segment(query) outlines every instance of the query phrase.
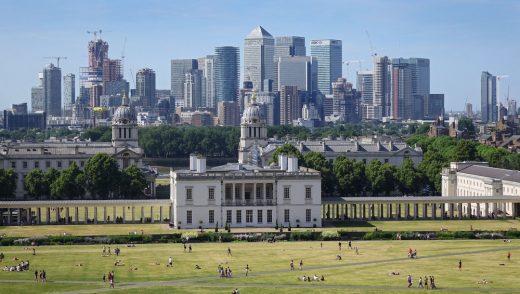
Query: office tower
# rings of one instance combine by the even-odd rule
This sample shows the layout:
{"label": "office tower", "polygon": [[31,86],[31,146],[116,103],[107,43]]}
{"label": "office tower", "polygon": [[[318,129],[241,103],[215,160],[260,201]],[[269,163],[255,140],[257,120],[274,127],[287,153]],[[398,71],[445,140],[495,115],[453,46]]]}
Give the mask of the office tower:
{"label": "office tower", "polygon": [[410,65],[406,62],[401,62],[403,59],[393,59],[391,67],[391,114],[394,118],[409,119],[414,115],[413,102],[414,97],[412,94],[412,70]]}
{"label": "office tower", "polygon": [[184,84],[186,76],[186,73],[198,68],[198,63],[196,59],[175,59],[171,61],[171,93],[175,101],[179,101],[184,100]]}
{"label": "office tower", "polygon": [[496,76],[493,75],[486,71],[483,71],[481,77],[481,119],[483,123],[496,122],[498,113],[497,114],[496,91]]}
{"label": "office tower", "polygon": [[328,95],[332,93],[332,88],[331,83],[342,76],[342,40],[326,39],[321,40],[311,40],[311,55],[317,59],[318,65],[318,80],[317,82],[319,91],[324,95]]}
{"label": "office tower", "polygon": [[390,115],[390,73],[389,68],[390,62],[387,56],[382,57],[375,54],[373,64],[374,64],[373,75],[373,99],[372,103],[373,109],[368,114],[368,119],[382,120],[382,118]]}
{"label": "office tower", "polygon": [[69,73],[63,77],[63,90],[64,116],[68,117],[72,116],[72,106],[75,102],[75,75],[71,73]]}
{"label": "office tower", "polygon": [[275,91],[281,91],[281,86],[297,86],[299,90],[311,93],[315,88],[317,84],[317,67],[318,67],[316,58],[304,56],[283,56],[278,58],[276,65],[277,71],[275,80],[279,81],[278,88],[275,88]]}
{"label": "office tower", "polygon": [[207,55],[207,56],[197,59],[198,65],[198,69],[202,71],[203,77],[205,84],[203,87],[202,99],[204,100],[206,107],[213,108],[217,106],[215,97],[216,93],[215,88],[215,55]]}
{"label": "office tower", "polygon": [[3,128],[8,130],[21,129],[30,129],[37,128],[42,130],[46,130],[46,113],[42,111],[38,111],[34,113],[20,113],[14,110],[4,110]]}
{"label": "office tower", "polygon": [[197,69],[193,69],[185,73],[184,84],[183,82],[184,90],[183,89],[184,97],[184,106],[189,107],[196,108],[205,106],[202,99],[203,76],[202,71]]}
{"label": "office tower", "polygon": [[93,107],[99,106],[99,99],[101,95],[106,94],[103,90],[104,82],[118,78],[122,78],[121,62],[117,61],[111,62],[108,58],[108,51],[109,47],[108,43],[97,37],[97,34],[94,34],[94,39],[89,42],[88,47],[88,66],[84,67],[80,67],[79,82],[79,101],[74,102],[84,105],[89,105]]}
{"label": "office tower", "polygon": [[15,114],[26,114],[28,113],[28,109],[26,101],[25,103],[16,104],[12,104],[12,108],[11,111]]}
{"label": "office tower", "polygon": [[108,51],[109,47],[108,43],[104,41],[96,36],[96,39],[89,42],[88,47],[88,66],[97,69],[102,69],[105,60],[108,59]]}
{"label": "office tower", "polygon": [[238,107],[238,103],[235,101],[221,101],[219,102],[218,103],[218,113],[219,125],[224,126],[238,126],[240,123],[240,115]]}
{"label": "office tower", "polygon": [[216,102],[227,101],[237,101],[239,93],[239,80],[240,76],[239,71],[240,61],[239,48],[230,46],[215,47],[215,80]]}
{"label": "office tower", "polygon": [[267,79],[273,79],[274,44],[274,38],[265,29],[260,26],[256,26],[246,37],[244,41],[244,79],[253,82],[253,88],[264,92],[263,82]]}
{"label": "office tower", "polygon": [[436,119],[444,116],[444,94],[428,94],[420,97],[424,97],[424,112],[423,114],[425,118],[430,119]]}
{"label": "office tower", "polygon": [[280,125],[292,125],[293,121],[299,118],[302,109],[299,95],[297,86],[287,85],[288,86],[283,85],[281,89],[280,94]]}
{"label": "office tower", "polygon": [[107,58],[103,60],[103,82],[110,81],[120,80],[123,79],[123,72],[122,61],[118,59],[111,59]]}
{"label": "office tower", "polygon": [[513,99],[509,100],[508,98],[508,105],[507,112],[509,116],[517,116],[517,104],[516,100]]}
{"label": "office tower", "polygon": [[332,96],[332,106],[328,105],[328,112],[330,112],[328,120],[338,122],[349,122],[351,123],[359,121],[360,105],[359,100],[360,96],[353,88],[351,83],[344,78],[338,78],[336,82],[332,82],[333,94],[331,95],[327,95],[330,103],[330,96]]}
{"label": "office tower", "polygon": [[273,89],[279,92],[278,73],[278,60],[280,57],[301,56],[306,56],[305,38],[296,36],[281,36],[279,37],[275,37],[274,61],[273,70]]}
{"label": "office tower", "polygon": [[151,108],[155,106],[156,102],[156,78],[155,71],[149,68],[145,68],[137,71],[136,76],[136,96],[140,97],[141,106]]}
{"label": "office tower", "polygon": [[45,97],[43,85],[43,73],[41,72],[39,73],[38,74],[38,85],[34,87],[31,88],[31,110],[32,112],[41,111],[45,111]]}
{"label": "office tower", "polygon": [[357,74],[357,81],[356,83],[357,91],[361,93],[361,103],[366,104],[372,104],[373,100],[373,75],[372,71],[359,71]]}
{"label": "office tower", "polygon": [[44,68],[43,73],[44,102],[47,115],[52,116],[61,116],[61,69],[55,66],[51,63]]}
{"label": "office tower", "polygon": [[466,103],[465,108],[465,113],[468,118],[473,118],[473,113],[472,104],[470,103]]}

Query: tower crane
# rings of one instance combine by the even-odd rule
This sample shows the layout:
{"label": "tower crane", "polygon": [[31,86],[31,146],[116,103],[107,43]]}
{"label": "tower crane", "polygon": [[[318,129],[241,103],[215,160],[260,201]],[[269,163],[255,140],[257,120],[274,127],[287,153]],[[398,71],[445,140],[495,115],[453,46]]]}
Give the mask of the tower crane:
{"label": "tower crane", "polygon": [[346,65],[347,72],[346,75],[347,80],[348,80],[350,72],[350,65],[353,63],[358,63],[359,65],[359,69],[361,72],[362,68],[362,62],[365,60],[349,60],[341,62]]}
{"label": "tower crane", "polygon": [[97,40],[98,39],[97,36],[98,32],[99,34],[99,40],[100,38],[101,40],[102,29],[98,29],[100,30],[88,31],[87,30],[87,34],[92,34],[94,36],[94,40]]}
{"label": "tower crane", "polygon": [[61,56],[52,56],[50,57],[44,57],[44,59],[52,59],[56,60],[57,64],[58,69],[60,66],[60,59],[67,59],[67,57]]}

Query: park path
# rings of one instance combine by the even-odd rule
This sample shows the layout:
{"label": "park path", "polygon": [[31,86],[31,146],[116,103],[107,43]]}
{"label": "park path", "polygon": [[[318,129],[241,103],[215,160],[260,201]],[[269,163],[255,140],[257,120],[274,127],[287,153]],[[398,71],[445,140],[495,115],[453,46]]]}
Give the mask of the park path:
{"label": "park path", "polygon": [[[389,286],[347,285],[335,285],[317,284],[309,285],[305,284],[299,285],[269,284],[248,284],[250,283],[238,284],[206,283],[204,282],[217,281],[221,279],[216,275],[214,276],[183,279],[169,281],[120,282],[116,284],[118,290],[157,287],[176,286],[189,286],[229,288],[238,287],[283,288],[306,289],[310,288],[315,289],[358,289],[379,291],[398,290],[403,290],[403,287]],[[408,260],[408,257],[398,258],[384,259],[360,262],[306,267],[306,271],[338,268],[342,268],[376,264],[391,263]],[[519,250],[520,246],[510,246],[512,247],[468,251],[436,254],[425,256],[420,256],[419,259],[432,259],[442,257],[468,255],[495,252],[515,250]],[[460,288],[444,288],[438,290],[446,290],[460,292],[490,292],[520,293],[520,288],[512,289],[498,288],[482,288],[474,287],[466,288],[462,287]],[[105,287],[93,289],[77,290],[69,292],[56,292],[61,294],[88,293],[97,293],[109,291],[114,291],[114,289]],[[268,275],[273,275],[291,272],[288,268],[283,270],[263,271],[248,274],[252,277]],[[100,284],[100,282],[86,281],[51,281],[48,283],[77,284]],[[34,280],[0,280],[0,283],[34,283]],[[243,277],[243,274],[237,277]]]}

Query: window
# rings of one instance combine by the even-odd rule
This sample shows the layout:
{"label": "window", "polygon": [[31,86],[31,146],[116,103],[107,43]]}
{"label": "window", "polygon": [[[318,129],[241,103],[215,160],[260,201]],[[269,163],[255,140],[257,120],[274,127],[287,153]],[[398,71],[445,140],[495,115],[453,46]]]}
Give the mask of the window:
{"label": "window", "polygon": [[232,212],[231,210],[227,210],[226,213],[226,223],[231,224],[232,222]]}
{"label": "window", "polygon": [[62,167],[62,162],[60,161],[57,162],[57,167],[60,168]]}
{"label": "window", "polygon": [[256,197],[257,199],[261,199],[262,197],[261,192],[261,188],[262,187],[258,186],[256,188]]}
{"label": "window", "polygon": [[187,201],[191,201],[193,200],[192,189],[193,188],[186,188],[186,199]]}
{"label": "window", "polygon": [[209,210],[209,216],[208,214],[209,218],[209,223],[212,224],[214,223],[214,210]]}
{"label": "window", "polygon": [[80,161],[80,167],[84,167],[85,162],[84,161]]}
{"label": "window", "polygon": [[311,209],[306,209],[306,222],[311,222]]}
{"label": "window", "polygon": [[290,187],[284,187],[284,199],[290,199]]}
{"label": "window", "polygon": [[27,161],[23,161],[22,164],[22,165],[25,170],[28,166],[28,165]]}
{"label": "window", "polygon": [[289,221],[290,223],[290,211],[289,209],[285,209],[284,212],[284,222],[288,223]]}
{"label": "window", "polygon": [[186,215],[186,220],[187,224],[192,224],[192,212],[191,210],[187,210]]}
{"label": "window", "polygon": [[246,210],[246,223],[252,223],[253,221],[253,210]]}
{"label": "window", "polygon": [[241,215],[241,210],[237,210],[236,213],[236,223],[240,223],[242,222]]}
{"label": "window", "polygon": [[389,161],[389,159],[384,159],[384,163],[388,163]]}
{"label": "window", "polygon": [[46,161],[46,168],[50,168],[51,166],[51,162],[50,161]]}
{"label": "window", "polygon": [[312,198],[311,187],[305,187],[305,199],[310,199]]}
{"label": "window", "polygon": [[258,223],[262,223],[263,221],[263,211],[261,210],[257,210],[257,221]]}
{"label": "window", "polygon": [[208,190],[208,199],[210,200],[214,200],[215,198],[215,188],[213,187],[209,187]]}
{"label": "window", "polygon": [[37,168],[35,169],[39,168],[39,161],[35,161],[34,164],[34,168]]}
{"label": "window", "polygon": [[272,223],[273,221],[273,219],[272,210],[267,210],[267,223]]}

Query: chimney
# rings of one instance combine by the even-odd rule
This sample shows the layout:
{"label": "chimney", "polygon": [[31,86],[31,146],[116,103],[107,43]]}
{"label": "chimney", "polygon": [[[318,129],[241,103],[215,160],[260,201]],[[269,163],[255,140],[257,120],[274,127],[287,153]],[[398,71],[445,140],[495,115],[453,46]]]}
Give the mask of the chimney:
{"label": "chimney", "polygon": [[189,158],[190,166],[190,171],[195,171],[197,166],[197,155],[192,153],[191,155],[190,153],[190,160]]}
{"label": "chimney", "polygon": [[298,170],[298,158],[296,157],[291,156],[289,157],[288,158],[288,164],[287,171],[290,172],[297,172]]}
{"label": "chimney", "polygon": [[287,170],[287,166],[288,162],[287,155],[285,154],[280,154],[279,157],[279,161],[278,163],[280,167],[280,170]]}
{"label": "chimney", "polygon": [[199,173],[205,173],[206,171],[206,158],[202,156],[198,156],[196,159],[196,171]]}

